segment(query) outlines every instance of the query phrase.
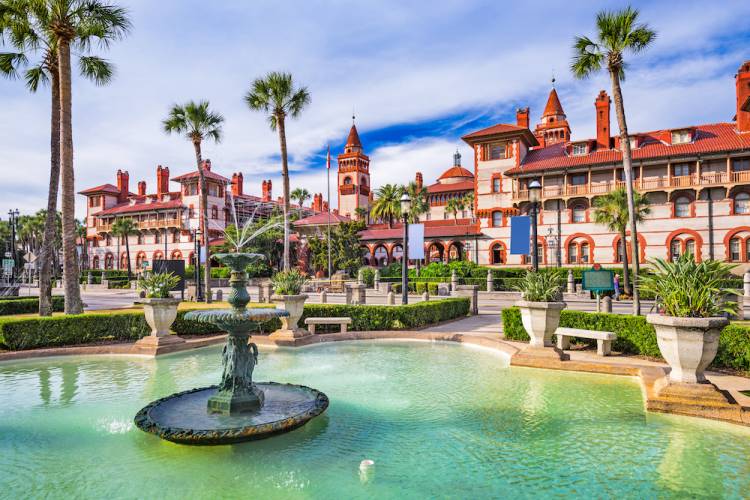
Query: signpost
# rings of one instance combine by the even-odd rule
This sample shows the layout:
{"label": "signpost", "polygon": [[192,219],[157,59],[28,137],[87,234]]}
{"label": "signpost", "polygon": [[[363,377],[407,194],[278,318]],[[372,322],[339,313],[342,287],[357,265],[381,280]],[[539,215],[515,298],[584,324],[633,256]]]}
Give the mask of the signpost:
{"label": "signpost", "polygon": [[596,293],[597,305],[597,312],[601,312],[600,302],[601,292],[614,290],[614,272],[610,270],[602,270],[600,265],[596,264],[591,270],[583,271],[582,288],[584,290],[588,290]]}

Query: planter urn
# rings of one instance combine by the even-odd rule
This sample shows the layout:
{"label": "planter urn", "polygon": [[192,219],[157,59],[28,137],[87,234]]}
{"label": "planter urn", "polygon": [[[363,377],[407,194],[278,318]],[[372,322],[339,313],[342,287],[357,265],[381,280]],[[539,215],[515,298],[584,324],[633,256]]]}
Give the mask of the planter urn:
{"label": "planter urn", "polygon": [[656,332],[657,342],[662,355],[671,368],[668,379],[672,383],[707,383],[704,372],[713,360],[718,350],[720,331],[728,324],[728,320],[722,317],[698,318],[675,317],[656,314],[649,314],[646,321],[653,325]]}
{"label": "planter urn", "polygon": [[145,298],[135,303],[143,305],[145,320],[151,329],[151,333],[137,342],[137,344],[147,346],[159,346],[167,344],[181,343],[185,340],[170,333],[170,328],[177,316],[177,307],[180,301],[179,299],[171,298]]}
{"label": "planter urn", "polygon": [[282,323],[282,328],[272,333],[269,337],[279,339],[295,339],[312,335],[308,330],[298,327],[298,323],[303,313],[305,300],[309,297],[305,294],[291,295],[279,295],[275,294],[271,296],[271,301],[276,304],[277,309],[285,310],[289,315],[280,319]]}
{"label": "planter urn", "polygon": [[534,302],[522,300],[514,304],[519,308],[524,328],[530,337],[530,348],[536,348],[553,347],[552,336],[559,325],[561,312],[566,306],[566,302]]}

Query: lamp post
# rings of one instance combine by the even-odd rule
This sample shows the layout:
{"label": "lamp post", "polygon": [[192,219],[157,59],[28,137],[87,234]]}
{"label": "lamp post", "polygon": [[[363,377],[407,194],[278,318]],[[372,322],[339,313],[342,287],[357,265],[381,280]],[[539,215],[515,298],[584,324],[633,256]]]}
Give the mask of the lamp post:
{"label": "lamp post", "polygon": [[195,247],[194,256],[195,254],[195,269],[196,291],[196,301],[201,302],[203,301],[203,297],[201,285],[201,277],[200,262],[201,260],[200,255],[201,247],[199,241],[202,233],[198,228],[193,231],[193,236]]}
{"label": "lamp post", "polygon": [[16,210],[11,209],[8,213],[11,232],[11,256],[13,263],[11,271],[11,278],[12,282],[15,282],[16,272],[17,259],[16,240],[16,230],[17,222],[19,215],[19,209],[14,209]]}
{"label": "lamp post", "polygon": [[531,231],[532,266],[534,272],[538,271],[538,260],[539,262],[537,235],[537,216],[541,192],[541,185],[538,180],[533,180],[528,184],[529,198],[531,205],[531,216],[532,220]]}
{"label": "lamp post", "polygon": [[408,304],[408,254],[408,218],[411,205],[411,201],[407,193],[404,193],[400,200],[400,206],[403,219],[403,246],[402,269],[402,304]]}

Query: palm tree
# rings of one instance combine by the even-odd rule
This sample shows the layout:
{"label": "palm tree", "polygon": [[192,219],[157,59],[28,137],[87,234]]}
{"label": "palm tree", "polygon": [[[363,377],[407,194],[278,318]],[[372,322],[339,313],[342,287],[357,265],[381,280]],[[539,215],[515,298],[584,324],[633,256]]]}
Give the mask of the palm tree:
{"label": "palm tree", "polygon": [[[623,188],[619,188],[594,200],[594,219],[596,223],[607,226],[610,231],[620,233],[621,250],[623,258],[623,272],[624,290],[627,295],[631,294],[628,263],[628,255],[626,241],[629,215],[627,191]],[[637,192],[633,192],[636,218],[636,222],[641,223],[650,212],[649,202],[645,196]],[[640,259],[634,254],[633,258],[634,262]]]}
{"label": "palm tree", "polygon": [[280,145],[282,165],[283,190],[284,241],[283,264],[284,270],[290,270],[290,231],[289,210],[290,196],[287,147],[285,125],[286,117],[297,118],[305,107],[310,103],[311,97],[306,87],[295,88],[292,75],[288,73],[276,72],[270,72],[263,78],[255,79],[245,97],[246,103],[251,110],[268,113],[268,121],[272,131],[278,131]]}
{"label": "palm tree", "polygon": [[429,204],[427,200],[427,189],[422,186],[420,187],[416,182],[412,181],[407,185],[402,188],[402,193],[406,193],[409,197],[411,201],[411,205],[409,215],[409,223],[418,223],[421,216],[428,212],[429,212]]}
{"label": "palm tree", "polygon": [[470,192],[466,193],[463,198],[463,203],[465,207],[469,209],[471,216],[471,218],[473,218],[474,212],[474,203],[475,199],[473,190]]}
{"label": "palm tree", "polygon": [[364,207],[357,207],[354,212],[356,220],[367,222],[367,217],[369,213],[368,209]]}
{"label": "palm tree", "polygon": [[[0,73],[9,78],[18,78],[22,73],[27,87],[33,94],[42,86],[49,84],[51,101],[50,177],[43,239],[39,257],[39,315],[44,316],[52,315],[51,282],[53,263],[55,256],[54,244],[57,239],[57,203],[60,175],[60,82],[58,66],[57,39],[49,24],[53,17],[51,3],[28,0],[0,0],[0,38],[8,41],[15,51],[0,53]],[[90,44],[84,42],[77,46],[79,68],[81,75],[99,85],[104,85],[111,80],[113,73],[112,65],[104,59],[90,55]],[[92,33],[80,36],[81,41],[99,37]],[[30,64],[32,56],[38,58]]]}
{"label": "palm tree", "polygon": [[402,191],[398,186],[391,184],[385,184],[376,191],[375,195],[375,199],[370,212],[372,217],[377,220],[383,221],[387,221],[389,228],[392,228],[393,219],[399,217],[401,212],[400,205],[400,200]]}
{"label": "palm tree", "polygon": [[457,219],[457,215],[461,208],[459,207],[460,203],[459,198],[450,198],[447,202],[445,206],[445,212],[453,215],[455,221]]}
{"label": "palm tree", "polygon": [[624,54],[628,52],[636,54],[647,48],[656,37],[656,33],[645,24],[638,23],[639,10],[629,7],[615,12],[603,11],[597,14],[596,22],[598,31],[596,42],[585,36],[576,37],[574,44],[574,55],[571,67],[573,74],[578,78],[585,78],[605,67],[609,73],[614,97],[616,114],[620,132],[620,142],[627,193],[628,213],[633,260],[633,311],[636,315],[640,314],[640,305],[637,282],[639,272],[638,243],[636,221],[636,213],[633,190],[632,158],[621,87],[621,82],[625,77],[625,67]]}
{"label": "palm tree", "polygon": [[301,209],[307,200],[311,198],[311,195],[307,189],[303,188],[297,188],[292,191],[290,198],[293,200],[297,200],[298,203]]}
{"label": "palm tree", "polygon": [[[134,235],[139,233],[138,229],[132,218],[117,218],[112,226],[111,233],[118,237],[118,250],[120,242],[124,239],[125,243],[128,277],[129,281],[131,278],[132,272],[129,248],[129,236]],[[120,260],[119,249],[118,251],[118,269]]]}
{"label": "palm tree", "polygon": [[163,121],[164,131],[168,134],[176,133],[183,134],[193,144],[199,178],[200,190],[200,223],[204,246],[205,262],[205,292],[206,302],[211,302],[210,279],[211,279],[208,216],[207,186],[204,171],[201,148],[203,140],[210,139],[219,144],[222,138],[222,126],[224,119],[222,115],[209,109],[209,102],[204,100],[199,102],[189,101],[183,105],[176,104],[170,109],[168,117]]}

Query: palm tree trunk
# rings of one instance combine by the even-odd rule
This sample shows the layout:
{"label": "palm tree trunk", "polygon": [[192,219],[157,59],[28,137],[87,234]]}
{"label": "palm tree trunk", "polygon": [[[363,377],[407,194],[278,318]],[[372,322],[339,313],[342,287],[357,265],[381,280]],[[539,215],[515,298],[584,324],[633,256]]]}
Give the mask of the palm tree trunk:
{"label": "palm tree trunk", "polygon": [[60,112],[61,184],[63,266],[63,276],[65,288],[65,314],[81,314],[83,310],[80,294],[78,263],[76,252],[75,197],[73,151],[72,120],[72,90],[69,40],[60,39],[58,45],[58,63],[60,82]]}
{"label": "palm tree trunk", "polygon": [[623,160],[623,165],[626,187],[628,210],[628,223],[631,235],[631,245],[633,261],[633,285],[632,289],[633,305],[633,315],[640,315],[640,303],[638,289],[639,261],[638,242],[635,212],[631,150],[627,128],[622,94],[619,76],[617,68],[610,68],[610,73],[614,97],[616,114],[620,131],[620,148],[622,152]]}
{"label": "palm tree trunk", "polygon": [[[199,175],[200,191],[200,202],[201,206],[199,212],[201,232],[203,236],[204,252],[206,264],[205,265],[204,281],[205,301],[211,303],[211,287],[210,282],[211,278],[210,259],[210,252],[209,245],[210,239],[208,231],[208,200],[207,185],[203,169],[201,164],[202,160],[201,145],[200,141],[193,141]],[[199,266],[201,262],[197,262],[196,265]]]}
{"label": "palm tree trunk", "polygon": [[129,235],[125,235],[125,240],[126,251],[127,265],[128,279],[130,282],[132,274],[130,257],[129,246]]}
{"label": "palm tree trunk", "polygon": [[623,290],[625,294],[630,295],[631,293],[631,289],[629,275],[629,270],[627,249],[626,236],[626,229],[624,226],[621,231],[621,237],[620,244],[623,257]]}
{"label": "palm tree trunk", "polygon": [[290,236],[289,213],[290,208],[289,204],[290,194],[287,147],[285,133],[285,120],[283,114],[277,114],[277,125],[279,137],[282,161],[283,204],[284,233],[283,252],[283,269],[287,272],[290,268]]}
{"label": "palm tree trunk", "polygon": [[52,294],[51,278],[55,249],[55,242],[57,226],[57,201],[60,177],[60,111],[59,74],[54,65],[51,69],[51,98],[50,177],[48,193],[47,208],[44,225],[42,248],[39,258],[40,262],[39,277],[39,316],[51,316],[53,311],[51,298]]}

